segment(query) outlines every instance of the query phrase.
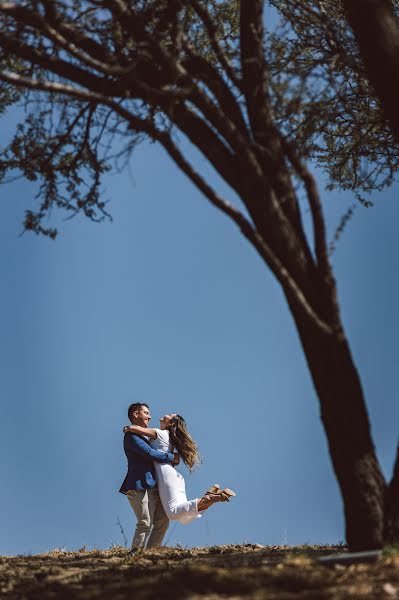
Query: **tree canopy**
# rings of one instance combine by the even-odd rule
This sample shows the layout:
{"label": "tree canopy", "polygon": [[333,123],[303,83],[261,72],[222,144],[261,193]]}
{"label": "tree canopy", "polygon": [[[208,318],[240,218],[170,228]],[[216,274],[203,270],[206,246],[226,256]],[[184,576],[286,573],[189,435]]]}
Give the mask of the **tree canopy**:
{"label": "tree canopy", "polygon": [[[50,210],[57,206],[71,215],[81,212],[92,220],[101,220],[109,214],[101,190],[101,176],[113,167],[122,168],[142,138],[163,135],[174,137],[176,110],[171,116],[171,106],[186,105],[194,117],[205,117],[218,142],[221,136],[213,129],[212,102],[243,108],[243,92],[240,79],[239,1],[186,2],[164,0],[148,2],[1,2],[0,64],[2,68],[0,105],[4,107],[18,100],[26,116],[21,121],[10,144],[1,151],[0,164],[1,174],[20,172],[29,179],[39,181],[39,209],[26,213],[25,228],[55,237],[56,229],[43,225]],[[289,0],[268,0],[266,4],[264,44],[269,94],[276,124],[286,139],[300,147],[302,156],[313,161],[325,170],[331,188],[350,189],[365,206],[371,205],[373,193],[391,184],[396,175],[399,162],[398,148],[391,130],[384,120],[381,107],[370,86],[354,35],[348,26],[342,2]],[[140,121],[140,127],[126,126],[125,109]],[[134,16],[134,26],[127,27],[127,6]],[[55,93],[68,81],[66,94]]]}

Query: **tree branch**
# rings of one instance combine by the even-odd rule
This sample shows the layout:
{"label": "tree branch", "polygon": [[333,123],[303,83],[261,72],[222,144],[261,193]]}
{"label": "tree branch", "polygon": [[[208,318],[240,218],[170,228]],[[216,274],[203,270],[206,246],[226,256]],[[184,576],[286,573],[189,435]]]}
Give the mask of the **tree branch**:
{"label": "tree branch", "polygon": [[[79,32],[73,27],[56,19],[45,20],[40,13],[36,13],[23,6],[19,6],[13,3],[8,3],[0,2],[0,13],[13,18],[18,24],[28,26],[37,31],[54,42],[59,46],[67,50],[72,55],[93,67],[102,71],[108,68],[110,69],[109,74],[119,74],[124,72],[123,67],[114,66],[108,63],[115,63],[115,58],[106,52],[102,46]],[[48,16],[46,11],[46,19]],[[102,56],[102,60],[98,59]]]}
{"label": "tree branch", "polygon": [[248,115],[255,140],[263,145],[266,140],[265,128],[270,122],[269,102],[267,96],[267,75],[263,44],[263,0],[240,0],[240,43],[242,78],[242,87],[246,100]]}
{"label": "tree branch", "polygon": [[300,159],[293,145],[281,137],[281,142],[289,160],[294,168],[297,174],[302,180],[305,186],[306,191],[312,216],[315,252],[318,264],[323,274],[329,277],[331,276],[331,268],[328,256],[328,251],[326,239],[325,223],[322,211],[322,207],[318,193],[316,183],[313,176],[305,165]]}
{"label": "tree branch", "polygon": [[57,143],[50,156],[46,159],[46,163],[50,164],[53,159],[58,153],[59,151],[68,140],[70,135],[79,121],[82,117],[87,111],[91,110],[91,106],[90,104],[84,105],[74,118],[72,122],[67,129],[64,134],[60,135]]}
{"label": "tree branch", "polygon": [[235,97],[229,87],[221,76],[218,70],[210,63],[201,56],[194,53],[192,48],[186,44],[185,49],[188,56],[184,63],[187,72],[194,73],[201,78],[201,80],[208,88],[215,97],[222,109],[229,118],[238,128],[242,134],[248,136],[248,130],[242,114],[241,109]]}
{"label": "tree branch", "polygon": [[[113,64],[109,64],[108,60],[115,62],[114,58],[106,54],[101,46],[95,44],[96,54],[86,52],[85,47],[92,49],[90,45],[90,39],[82,35],[77,35],[77,30],[70,26],[68,27],[59,22],[50,23],[45,21],[39,13],[35,13],[25,8],[11,4],[5,3],[0,4],[0,12],[16,19],[18,23],[22,23],[31,27],[53,42],[59,47],[64,49],[72,56],[80,61],[104,74],[115,76],[127,74],[133,70],[135,66],[129,65],[125,67]],[[107,57],[107,61],[98,59],[99,54]],[[101,54],[97,49],[101,48]],[[75,40],[71,42],[71,38]]]}
{"label": "tree branch", "polygon": [[241,80],[237,77],[227,57],[223,51],[216,36],[217,31],[211,18],[206,8],[202,6],[197,0],[189,0],[189,2],[204,24],[213,50],[220,64],[228,77],[238,90],[241,90]]}
{"label": "tree branch", "polygon": [[253,150],[249,138],[243,136],[236,124],[229,119],[228,115],[224,114],[201,89],[199,86],[193,87],[190,98],[195,106],[200,110],[216,131],[229,145],[234,153],[242,158],[242,159],[259,178],[263,178],[263,173],[262,168],[258,161],[258,158]]}
{"label": "tree branch", "polygon": [[46,80],[37,80],[3,70],[0,70],[0,80],[13,85],[19,88],[48,93],[60,94],[95,103],[111,106],[116,110],[118,108],[118,104],[110,98],[101,94],[86,90],[82,88],[76,88],[67,84],[63,84]]}
{"label": "tree branch", "polygon": [[181,102],[162,108],[168,116],[202,153],[222,176],[230,186],[239,193],[242,193],[245,182],[241,179],[239,166],[237,156],[232,153],[206,123],[201,119]]}
{"label": "tree branch", "polygon": [[105,0],[101,4],[108,8],[124,29],[129,31],[129,34],[133,35],[136,41],[151,50],[153,60],[167,71],[169,71],[172,80],[177,79],[181,76],[185,76],[186,73],[179,61],[175,60],[168,52],[163,44],[157,44],[153,36],[145,30],[141,23],[140,15],[136,12],[122,0]]}
{"label": "tree branch", "polygon": [[264,52],[264,45],[263,10],[264,0],[240,0],[240,44],[242,75],[242,87],[245,96],[249,121],[251,126],[252,134],[263,160],[262,164],[264,172],[277,196],[284,199],[281,208],[290,224],[295,236],[299,241],[299,248],[310,265],[312,258],[305,236],[300,213],[294,190],[284,167],[284,161],[279,132],[273,122],[270,102],[267,91],[267,69]]}
{"label": "tree branch", "polygon": [[169,103],[177,98],[187,97],[191,91],[186,89],[161,88],[153,87],[137,77],[132,73],[137,65],[133,65],[123,70],[123,75],[117,81],[105,77],[101,78],[88,71],[55,56],[48,55],[27,44],[12,39],[0,32],[0,46],[12,53],[17,57],[43,68],[61,78],[71,81],[89,89],[95,93],[100,93],[105,96],[139,98],[151,104],[157,103],[162,104]]}
{"label": "tree branch", "polygon": [[54,56],[50,56],[40,52],[36,49],[22,42],[11,38],[0,32],[0,47],[12,53],[16,56],[33,64],[41,67],[63,78],[67,79],[85,87],[89,87],[97,92],[101,92],[104,94],[113,94],[112,86],[110,81],[103,78],[101,79],[86,70]]}

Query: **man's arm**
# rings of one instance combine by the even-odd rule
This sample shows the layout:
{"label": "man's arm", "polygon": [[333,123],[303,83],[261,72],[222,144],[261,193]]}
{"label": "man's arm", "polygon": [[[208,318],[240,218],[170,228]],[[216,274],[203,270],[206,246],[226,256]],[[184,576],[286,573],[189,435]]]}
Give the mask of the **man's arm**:
{"label": "man's arm", "polygon": [[175,456],[173,453],[166,452],[162,452],[158,450],[153,449],[147,442],[137,435],[131,434],[129,437],[134,447],[134,451],[142,455],[147,456],[153,460],[164,463],[168,463],[177,464]]}

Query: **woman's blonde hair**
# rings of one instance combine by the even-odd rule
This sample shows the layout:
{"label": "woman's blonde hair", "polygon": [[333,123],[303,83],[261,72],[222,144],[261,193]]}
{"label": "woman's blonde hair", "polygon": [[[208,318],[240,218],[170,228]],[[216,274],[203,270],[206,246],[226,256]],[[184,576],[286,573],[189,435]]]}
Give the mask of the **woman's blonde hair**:
{"label": "woman's blonde hair", "polygon": [[170,442],[176,450],[184,463],[191,472],[196,465],[201,463],[201,461],[197,445],[188,432],[185,420],[180,415],[176,415],[171,422],[168,428],[170,438]]}

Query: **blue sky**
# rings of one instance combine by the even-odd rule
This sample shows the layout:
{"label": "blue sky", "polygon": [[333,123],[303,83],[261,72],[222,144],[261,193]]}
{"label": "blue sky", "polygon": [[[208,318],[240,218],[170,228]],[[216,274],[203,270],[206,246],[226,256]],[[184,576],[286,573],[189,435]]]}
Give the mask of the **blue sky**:
{"label": "blue sky", "polygon": [[[23,180],[0,188],[2,210],[0,268],[2,287],[0,321],[1,396],[2,402],[0,469],[2,473],[0,531],[0,554],[35,553],[55,548],[104,547],[124,542],[117,521],[121,523],[130,543],[135,521],[126,498],[117,492],[126,470],[121,431],[131,401],[149,402],[154,422],[166,412],[176,411],[184,415],[203,455],[203,464],[191,477],[184,469],[189,497],[199,496],[215,481],[238,491],[231,503],[213,507],[202,520],[187,526],[171,525],[166,540],[170,546],[178,543],[189,546],[249,542],[268,544],[336,543],[345,538],[341,502],[330,464],[316,398],[288,309],[278,286],[258,256],[224,215],[212,209],[156,145],[142,144],[126,172],[106,177],[104,189],[114,221],[97,225],[79,218],[60,223],[60,235],[56,242],[29,234],[20,235],[24,210],[32,205],[35,187]],[[399,405],[397,397],[399,270],[397,246],[398,225],[395,187],[378,197],[374,209],[358,209],[333,258],[345,326],[364,385],[379,456],[386,475],[391,473],[399,427]],[[342,214],[352,201],[350,195],[322,191],[330,238]],[[193,156],[223,194],[232,198],[201,157]],[[11,127],[17,115],[10,113],[5,127]]]}

